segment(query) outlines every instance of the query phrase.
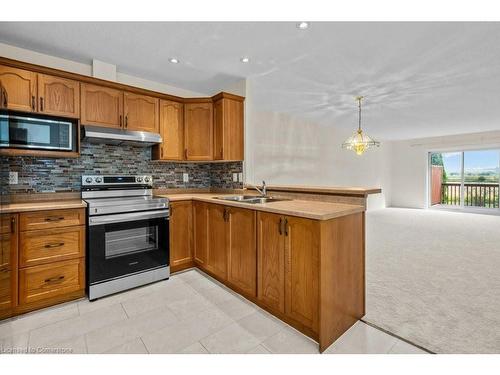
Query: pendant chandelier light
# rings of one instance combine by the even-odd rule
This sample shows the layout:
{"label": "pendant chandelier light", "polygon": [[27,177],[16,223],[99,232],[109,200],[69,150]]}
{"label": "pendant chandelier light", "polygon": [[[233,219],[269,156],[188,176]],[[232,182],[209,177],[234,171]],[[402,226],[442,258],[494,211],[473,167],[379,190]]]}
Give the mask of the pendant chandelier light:
{"label": "pendant chandelier light", "polygon": [[358,124],[358,128],[357,132],[350,137],[342,144],[342,148],[354,151],[357,155],[362,155],[365,151],[371,147],[380,147],[380,142],[374,140],[363,132],[361,128],[361,103],[363,96],[356,97],[356,101],[358,101],[359,115]]}

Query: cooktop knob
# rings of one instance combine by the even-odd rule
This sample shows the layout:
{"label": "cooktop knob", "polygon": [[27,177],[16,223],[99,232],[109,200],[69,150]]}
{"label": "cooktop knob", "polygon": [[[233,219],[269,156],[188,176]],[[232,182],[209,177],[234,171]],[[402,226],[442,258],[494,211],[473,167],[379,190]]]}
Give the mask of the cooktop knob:
{"label": "cooktop knob", "polygon": [[138,183],[142,182],[142,177],[136,177],[136,182],[140,182]]}
{"label": "cooktop knob", "polygon": [[92,178],[91,177],[87,177],[85,180],[86,183],[91,183],[92,182]]}
{"label": "cooktop knob", "polygon": [[102,182],[102,178],[100,177],[96,177],[95,180],[96,183],[101,183]]}
{"label": "cooktop knob", "polygon": [[146,176],[144,179],[144,182],[149,183],[151,180],[151,178]]}

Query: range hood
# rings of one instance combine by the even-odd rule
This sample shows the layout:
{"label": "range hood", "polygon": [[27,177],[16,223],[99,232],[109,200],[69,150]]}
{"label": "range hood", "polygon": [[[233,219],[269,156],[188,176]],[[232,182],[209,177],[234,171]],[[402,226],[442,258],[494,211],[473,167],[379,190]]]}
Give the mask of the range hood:
{"label": "range hood", "polygon": [[162,142],[162,138],[159,134],[155,133],[139,131],[132,131],[85,125],[82,130],[82,139],[94,143],[102,143],[116,145],[132,145],[142,147],[148,147]]}

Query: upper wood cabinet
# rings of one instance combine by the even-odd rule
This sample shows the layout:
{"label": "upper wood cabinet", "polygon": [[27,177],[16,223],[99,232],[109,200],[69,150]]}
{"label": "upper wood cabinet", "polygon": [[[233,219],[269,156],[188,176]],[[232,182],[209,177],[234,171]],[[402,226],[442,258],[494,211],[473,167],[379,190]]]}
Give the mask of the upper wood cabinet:
{"label": "upper wood cabinet", "polygon": [[85,125],[92,125],[115,128],[122,128],[123,124],[123,91],[105,87],[82,83],[81,86],[81,123]]}
{"label": "upper wood cabinet", "polygon": [[135,94],[128,92],[124,92],[124,125],[125,129],[130,130],[142,131],[158,133],[159,131],[159,99],[153,97]]}
{"label": "upper wood cabinet", "polygon": [[37,74],[30,71],[4,66],[0,66],[0,80],[7,94],[7,108],[12,110],[28,112],[36,112],[37,108]]}
{"label": "upper wood cabinet", "polygon": [[18,225],[18,216],[15,214],[4,214],[0,216],[0,319],[8,317],[12,315],[13,311],[17,304],[17,279]]}
{"label": "upper wood cabinet", "polygon": [[76,118],[80,117],[80,83],[76,81],[43,74],[38,74],[38,111],[45,114],[59,116],[71,117]]}
{"label": "upper wood cabinet", "polygon": [[170,265],[172,269],[186,264],[190,264],[193,260],[193,206],[191,201],[182,201],[178,202],[172,202],[170,205],[170,218],[169,223],[170,231],[170,235],[169,239],[170,243]]}
{"label": "upper wood cabinet", "polygon": [[153,148],[153,159],[162,160],[184,160],[184,111],[183,104],[175,101],[160,100],[159,108],[160,118],[160,134],[162,138],[162,144],[158,145]]}
{"label": "upper wood cabinet", "polygon": [[214,102],[214,160],[244,160],[244,104],[242,100],[238,100],[222,97]]}
{"label": "upper wood cabinet", "polygon": [[228,207],[227,222],[227,257],[228,269],[227,280],[246,296],[256,297],[257,280],[256,269],[257,256],[256,251],[256,212],[252,210],[232,207]]}
{"label": "upper wood cabinet", "polygon": [[213,104],[210,102],[201,102],[199,103],[184,103],[184,134],[185,146],[184,155],[186,160],[213,160]]}

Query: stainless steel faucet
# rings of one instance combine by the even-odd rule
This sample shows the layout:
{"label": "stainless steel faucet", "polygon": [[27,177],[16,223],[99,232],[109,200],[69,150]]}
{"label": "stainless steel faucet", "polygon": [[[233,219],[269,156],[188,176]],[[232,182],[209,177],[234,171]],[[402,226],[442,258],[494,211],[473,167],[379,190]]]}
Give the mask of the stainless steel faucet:
{"label": "stainless steel faucet", "polygon": [[267,190],[265,181],[263,179],[262,183],[262,187],[260,188],[256,186],[253,187],[260,193],[262,197],[266,197],[267,195]]}

